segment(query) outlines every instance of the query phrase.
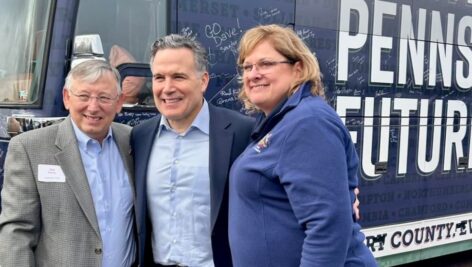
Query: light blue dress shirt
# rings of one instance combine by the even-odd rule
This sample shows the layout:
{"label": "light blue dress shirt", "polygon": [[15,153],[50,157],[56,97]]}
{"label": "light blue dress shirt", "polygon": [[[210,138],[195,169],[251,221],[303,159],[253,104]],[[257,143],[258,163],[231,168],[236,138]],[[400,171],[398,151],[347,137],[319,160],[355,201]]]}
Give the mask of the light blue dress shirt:
{"label": "light blue dress shirt", "polygon": [[133,195],[128,176],[122,160],[121,155],[115,142],[110,128],[107,136],[103,141],[102,145],[96,140],[89,137],[84,133],[72,122],[76,137],[78,141],[80,153],[91,191],[103,246],[102,250],[103,252],[102,267],[128,267],[135,262],[136,248],[135,241],[133,237]]}
{"label": "light blue dress shirt", "polygon": [[208,104],[204,102],[202,108],[189,128],[183,133],[179,134],[170,127],[165,117],[161,118],[159,129],[151,152],[147,174],[147,198],[149,212],[153,227],[152,238],[152,245],[154,261],[164,265],[180,264],[188,266],[209,267],[214,266],[211,241],[210,198],[209,159],[209,113]]}

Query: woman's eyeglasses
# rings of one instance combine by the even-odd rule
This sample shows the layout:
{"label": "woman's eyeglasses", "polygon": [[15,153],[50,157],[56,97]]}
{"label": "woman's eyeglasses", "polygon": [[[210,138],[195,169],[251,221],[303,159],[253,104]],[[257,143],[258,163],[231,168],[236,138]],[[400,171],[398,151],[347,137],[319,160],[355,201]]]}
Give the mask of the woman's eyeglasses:
{"label": "woman's eyeglasses", "polygon": [[254,64],[246,64],[238,65],[238,71],[240,75],[246,74],[251,72],[255,66],[258,72],[262,74],[270,72],[273,68],[275,66],[279,64],[288,64],[292,65],[296,62],[288,60],[280,61],[272,61],[264,60],[258,62]]}

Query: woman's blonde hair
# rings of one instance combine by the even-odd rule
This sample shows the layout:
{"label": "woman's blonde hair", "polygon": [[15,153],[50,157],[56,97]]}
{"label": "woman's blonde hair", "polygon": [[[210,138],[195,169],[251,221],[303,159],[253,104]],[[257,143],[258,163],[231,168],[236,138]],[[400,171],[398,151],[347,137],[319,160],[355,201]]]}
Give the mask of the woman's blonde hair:
{"label": "woman's blonde hair", "polygon": [[[311,82],[311,94],[324,97],[324,92],[318,60],[306,45],[297,35],[292,29],[272,24],[273,25],[265,25],[257,26],[245,32],[240,41],[239,46],[239,56],[237,62],[238,65],[242,65],[245,59],[253,50],[257,45],[263,41],[269,41],[277,52],[281,54],[292,62],[300,62],[302,70],[300,77],[292,82],[291,87],[288,92],[288,96],[292,95],[299,87],[303,82]],[[239,94],[239,97],[248,111],[254,111],[259,110],[249,100],[245,92],[243,84]]]}

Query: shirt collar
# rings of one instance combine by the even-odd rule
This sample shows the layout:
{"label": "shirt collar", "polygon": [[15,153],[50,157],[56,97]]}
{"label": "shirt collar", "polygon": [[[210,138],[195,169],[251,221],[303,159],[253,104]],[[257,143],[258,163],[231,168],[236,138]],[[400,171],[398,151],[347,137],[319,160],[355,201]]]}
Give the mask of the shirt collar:
{"label": "shirt collar", "polygon": [[[202,107],[199,112],[190,126],[182,135],[185,135],[193,128],[197,129],[206,134],[209,135],[209,121],[210,119],[208,103],[204,99]],[[163,114],[160,121],[159,129],[164,129],[168,131],[173,131],[165,116]]]}
{"label": "shirt collar", "polygon": [[257,140],[261,138],[271,130],[284,116],[288,112],[296,107],[303,99],[307,97],[312,96],[311,89],[311,82],[306,82],[301,84],[297,90],[292,95],[280,102],[268,116],[261,112],[256,119],[256,125],[251,135],[252,140]]}
{"label": "shirt collar", "polygon": [[[93,140],[94,140],[97,142],[99,141],[90,137],[81,130],[78,127],[75,122],[71,119],[72,124],[75,135],[77,139],[78,143],[81,148],[86,150],[87,148],[87,144]],[[112,137],[112,131],[110,126],[106,138],[105,136],[104,141],[107,141],[111,139]]]}

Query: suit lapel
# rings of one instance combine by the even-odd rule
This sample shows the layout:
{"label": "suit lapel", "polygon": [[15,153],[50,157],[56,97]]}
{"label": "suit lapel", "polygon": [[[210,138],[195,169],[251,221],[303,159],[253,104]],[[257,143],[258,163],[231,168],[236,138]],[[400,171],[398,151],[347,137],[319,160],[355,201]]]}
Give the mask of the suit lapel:
{"label": "suit lapel", "polygon": [[111,124],[114,139],[118,147],[128,175],[130,184],[133,190],[133,192],[135,192],[134,187],[134,175],[133,170],[134,170],[132,157],[131,157],[130,153],[131,153],[129,144],[130,140],[129,135],[127,131],[120,131],[117,126],[113,123]]}
{"label": "suit lapel", "polygon": [[211,227],[214,227],[225,192],[225,186],[227,182],[228,174],[230,165],[231,147],[234,132],[231,127],[231,122],[225,118],[210,105],[209,104],[210,118],[210,133],[209,140],[210,144],[209,159],[210,186],[211,202]]}
{"label": "suit lapel", "polygon": [[135,165],[135,181],[137,196],[136,215],[138,223],[137,226],[138,233],[140,233],[146,228],[147,212],[146,189],[146,178],[150,155],[157,133],[161,117],[162,116],[158,115],[151,119],[151,121],[140,133],[133,136],[133,147],[132,147]]}
{"label": "suit lapel", "polygon": [[69,117],[59,125],[56,141],[56,145],[61,151],[55,155],[56,159],[59,163],[66,177],[66,181],[69,185],[75,196],[81,208],[98,236],[100,237],[100,233],[92,196],[85,171],[83,165],[74,131]]}
{"label": "suit lapel", "polygon": [[[145,131],[141,135],[134,137],[140,141],[134,140],[134,144],[139,147],[135,150],[139,151],[139,155],[134,154],[136,164],[140,164],[139,168],[137,169],[137,173],[140,173],[140,178],[145,182],[147,171],[147,167],[149,163],[150,154],[158,131],[161,118],[158,114],[155,118],[151,119],[152,123],[146,127]],[[138,177],[135,178],[138,179]]]}

